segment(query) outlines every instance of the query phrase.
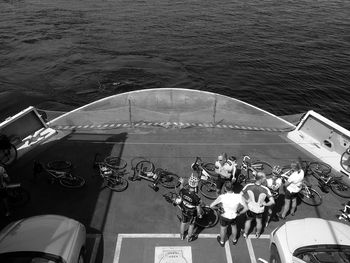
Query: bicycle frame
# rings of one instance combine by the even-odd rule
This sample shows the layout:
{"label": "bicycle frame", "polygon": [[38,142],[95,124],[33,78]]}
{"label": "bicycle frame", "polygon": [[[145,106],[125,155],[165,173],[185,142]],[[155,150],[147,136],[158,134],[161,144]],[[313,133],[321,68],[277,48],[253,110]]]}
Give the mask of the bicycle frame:
{"label": "bicycle frame", "polygon": [[212,177],[209,172],[205,169],[203,165],[204,163],[200,157],[196,157],[196,158],[195,162],[191,165],[192,170],[196,172],[197,172],[198,176],[199,179],[205,181],[209,181],[207,180],[212,179]]}

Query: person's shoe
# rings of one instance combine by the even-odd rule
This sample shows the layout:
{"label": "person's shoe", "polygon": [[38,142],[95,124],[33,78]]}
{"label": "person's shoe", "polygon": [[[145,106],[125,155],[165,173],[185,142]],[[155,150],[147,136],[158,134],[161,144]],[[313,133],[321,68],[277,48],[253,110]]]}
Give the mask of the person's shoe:
{"label": "person's shoe", "polygon": [[187,239],[187,242],[191,242],[195,240],[197,237],[195,235],[191,235],[193,236],[189,236]]}
{"label": "person's shoe", "polygon": [[289,214],[292,216],[296,215],[295,214],[294,212]]}
{"label": "person's shoe", "polygon": [[269,224],[269,222],[268,220],[265,224],[265,228],[267,228]]}
{"label": "person's shoe", "polygon": [[221,247],[224,247],[225,242],[223,242],[221,241],[221,237],[219,236],[217,236],[217,240]]}
{"label": "person's shoe", "polygon": [[247,233],[244,232],[243,235],[244,238],[246,239],[248,237]]}
{"label": "person's shoe", "polygon": [[278,218],[282,220],[285,220],[285,216],[284,218],[280,213],[276,215],[278,216]]}
{"label": "person's shoe", "polygon": [[235,240],[232,240],[232,244],[235,245],[236,245],[238,240],[237,239],[233,239]]}
{"label": "person's shoe", "polygon": [[180,235],[180,239],[183,240],[185,239],[185,235],[181,234]]}
{"label": "person's shoe", "polygon": [[260,233],[256,233],[256,238],[258,239],[259,238],[261,234]]}
{"label": "person's shoe", "polygon": [[5,214],[6,217],[9,217],[11,214],[8,210]]}

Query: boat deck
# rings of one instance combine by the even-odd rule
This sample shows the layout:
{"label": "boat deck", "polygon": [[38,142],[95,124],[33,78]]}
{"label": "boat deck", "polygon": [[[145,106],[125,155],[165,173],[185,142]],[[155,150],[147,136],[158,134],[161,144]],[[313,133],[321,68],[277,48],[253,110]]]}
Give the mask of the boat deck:
{"label": "boat deck", "polygon": [[[204,161],[213,162],[219,153],[224,152],[236,156],[239,162],[242,156],[247,154],[256,160],[263,160],[272,164],[285,165],[296,159],[312,160],[312,156],[288,140],[283,132],[257,131],[225,128],[195,127],[181,129],[174,127],[151,127],[125,127],[102,129],[72,130],[59,140],[52,140],[37,147],[20,158],[8,171],[14,181],[21,181],[23,185],[31,194],[31,201],[23,207],[14,209],[12,215],[8,218],[1,217],[0,221],[1,227],[16,219],[41,214],[61,214],[75,219],[81,222],[87,227],[88,237],[88,262],[122,263],[131,262],[161,262],[161,259],[155,259],[155,253],[164,250],[185,247],[180,253],[191,253],[192,262],[255,262],[258,257],[268,259],[268,233],[284,221],[273,222],[264,230],[263,235],[259,240],[252,238],[245,240],[241,237],[236,247],[228,244],[223,249],[216,243],[216,236],[219,232],[219,225],[209,229],[201,229],[199,238],[190,244],[178,238],[179,224],[176,214],[178,209],[168,204],[161,195],[169,189],[161,188],[157,193],[148,187],[149,182],[145,181],[129,182],[129,187],[123,192],[113,192],[103,186],[101,178],[93,167],[94,154],[119,156],[128,162],[127,170],[131,173],[130,164],[135,157],[144,157],[154,162],[155,166],[167,169],[183,177],[188,177],[191,172],[190,166],[196,156],[200,156]],[[66,189],[57,184],[48,184],[45,173],[33,179],[32,168],[34,160],[39,160],[44,163],[58,159],[68,159],[74,164],[74,173],[84,177],[87,182],[84,188],[76,190]],[[334,220],[338,209],[345,200],[331,193],[323,193],[316,187],[323,197],[323,205],[314,208],[301,203],[294,217],[289,216],[287,220],[309,217],[317,217]],[[281,208],[282,204],[278,202],[277,209]],[[203,198],[208,205],[210,200]]]}

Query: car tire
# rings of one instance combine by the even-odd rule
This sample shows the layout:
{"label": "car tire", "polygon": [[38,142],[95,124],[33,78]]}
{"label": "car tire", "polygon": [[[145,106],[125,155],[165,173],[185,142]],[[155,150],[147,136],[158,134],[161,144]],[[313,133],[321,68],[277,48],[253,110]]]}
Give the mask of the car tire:
{"label": "car tire", "polygon": [[275,244],[272,244],[271,247],[270,254],[270,258],[269,262],[272,263],[281,263],[281,261],[277,248]]}

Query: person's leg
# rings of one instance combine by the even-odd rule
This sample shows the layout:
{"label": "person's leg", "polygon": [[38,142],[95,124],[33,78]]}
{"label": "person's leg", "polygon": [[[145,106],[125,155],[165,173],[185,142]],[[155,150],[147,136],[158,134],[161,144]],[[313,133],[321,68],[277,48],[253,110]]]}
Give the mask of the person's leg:
{"label": "person's leg", "polygon": [[185,234],[186,223],[182,222],[180,224],[180,239],[184,240],[185,235],[184,232]]}
{"label": "person's leg", "polygon": [[231,230],[232,234],[232,242],[235,244],[237,241],[237,225],[235,221],[231,226],[232,232]]}
{"label": "person's leg", "polygon": [[297,201],[296,197],[293,197],[292,201],[290,202],[292,202],[291,209],[291,215],[294,215],[295,211],[296,211]]}
{"label": "person's leg", "polygon": [[190,242],[194,239],[194,232],[195,226],[194,222],[190,222],[189,229],[188,227],[188,232],[187,241]]}
{"label": "person's leg", "polygon": [[220,195],[221,193],[221,189],[224,183],[223,184],[223,180],[219,175],[218,178],[216,181],[216,191],[217,195]]}
{"label": "person's leg", "polygon": [[262,229],[262,215],[261,217],[257,217],[256,220],[256,237],[258,238],[260,236]]}
{"label": "person's leg", "polygon": [[221,242],[225,242],[227,231],[228,226],[226,225],[227,226],[222,226],[221,224],[220,229],[220,236]]}
{"label": "person's leg", "polygon": [[291,200],[286,198],[285,197],[285,201],[283,209],[281,216],[283,218],[285,218],[290,208],[290,204]]}
{"label": "person's leg", "polygon": [[266,228],[269,224],[272,216],[272,207],[268,207],[267,212],[266,220],[265,225]]}
{"label": "person's leg", "polygon": [[244,233],[243,235],[245,239],[248,235],[248,231],[249,232],[251,226],[252,218],[247,218],[245,224]]}

